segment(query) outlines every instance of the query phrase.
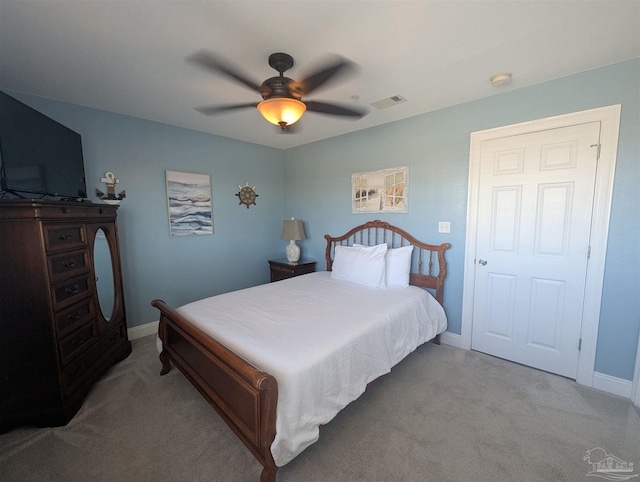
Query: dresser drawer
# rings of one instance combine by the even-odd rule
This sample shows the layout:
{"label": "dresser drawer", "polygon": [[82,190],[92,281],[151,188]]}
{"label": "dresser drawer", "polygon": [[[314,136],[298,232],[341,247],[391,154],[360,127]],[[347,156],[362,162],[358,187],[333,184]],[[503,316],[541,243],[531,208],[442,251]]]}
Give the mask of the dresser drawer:
{"label": "dresser drawer", "polygon": [[87,323],[95,319],[95,306],[92,298],[87,298],[82,301],[63,310],[55,314],[55,321],[57,337],[60,339],[64,337],[82,325]]}
{"label": "dresser drawer", "polygon": [[102,218],[111,219],[115,216],[116,208],[112,206],[100,204],[98,205],[91,205],[91,207],[86,210],[87,217],[90,218],[98,219]]}
{"label": "dresser drawer", "polygon": [[53,282],[59,281],[82,274],[89,271],[89,259],[88,250],[82,250],[66,253],[53,256],[49,256],[47,260],[50,279]]}
{"label": "dresser drawer", "polygon": [[74,303],[91,294],[89,276],[87,273],[87,275],[81,276],[52,285],[51,289],[52,293],[54,308],[57,311]]}
{"label": "dresser drawer", "polygon": [[44,225],[45,241],[47,252],[57,252],[65,250],[76,249],[81,248],[86,246],[86,237],[84,225],[66,225],[51,224],[47,225]]}
{"label": "dresser drawer", "polygon": [[94,373],[93,367],[97,365],[103,357],[106,359],[108,354],[118,348],[126,339],[126,328],[124,324],[120,324],[92,345],[91,349],[84,352],[74,359],[62,370],[63,388],[65,396],[69,396],[73,391],[79,387],[82,382]]}
{"label": "dresser drawer", "polygon": [[88,323],[59,342],[59,353],[61,364],[64,366],[77,355],[92,345],[97,339],[95,332],[96,330],[94,324]]}

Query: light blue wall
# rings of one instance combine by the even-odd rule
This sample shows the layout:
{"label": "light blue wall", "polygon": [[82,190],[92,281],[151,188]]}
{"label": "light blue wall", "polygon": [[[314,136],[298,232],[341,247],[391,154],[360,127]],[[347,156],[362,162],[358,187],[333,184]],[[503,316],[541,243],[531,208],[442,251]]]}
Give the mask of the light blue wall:
{"label": "light blue wall", "polygon": [[[640,61],[635,60],[471,102],[405,120],[307,145],[286,151],[287,208],[303,221],[309,239],[300,243],[305,256],[324,262],[324,233],[342,234],[355,225],[373,218],[379,218],[402,227],[420,239],[436,244],[449,241],[453,246],[447,253],[449,268],[444,301],[449,320],[449,332],[460,334],[470,132],[615,104],[622,104],[622,112],[598,342],[596,371],[627,380],[632,380],[640,322],[640,160]],[[350,199],[351,173],[386,168],[409,165],[410,179],[410,212],[406,214],[374,215],[352,214]],[[438,221],[451,221],[451,234],[438,234]]]}
{"label": "light blue wall", "polygon": [[[268,259],[282,256],[285,245],[279,238],[284,212],[284,165],[282,151],[162,124],[16,93],[7,92],[18,99],[78,132],[82,135],[88,193],[94,202],[100,202],[95,195],[96,188],[106,191],[106,185],[100,182],[106,171],[113,171],[120,180],[115,193],[126,190],[126,197],[117,211],[128,327],[132,327],[158,320],[158,311],[150,306],[151,299],[161,298],[174,307],[204,297],[269,281]],[[165,176],[166,169],[210,174],[212,187],[214,236],[169,237]],[[257,188],[257,204],[248,209],[239,203],[235,194],[245,181]]]}
{"label": "light blue wall", "polygon": [[[98,181],[108,169],[115,173],[128,193],[118,213],[128,322],[130,327],[158,320],[157,312],[148,305],[153,298],[163,298],[173,307],[206,296],[269,281],[267,259],[282,256],[285,243],[279,240],[281,220],[293,216],[304,221],[308,239],[299,243],[304,256],[319,260],[319,269],[324,269],[324,233],[340,234],[373,216],[351,214],[350,183],[351,173],[400,166],[410,166],[410,213],[376,217],[403,227],[418,238],[432,243],[451,242],[447,256],[449,267],[444,303],[452,333],[460,333],[470,132],[613,104],[623,104],[596,365],[597,372],[628,380],[632,380],[640,320],[640,61],[635,60],[494,96],[390,124],[285,151],[281,151],[147,121],[15,93],[9,93],[82,134],[89,193],[105,186]],[[212,174],[215,235],[189,238],[169,238],[164,175],[166,169]],[[249,209],[238,205],[236,191],[246,181],[257,187],[258,202]],[[451,234],[437,234],[437,221],[451,221]]]}

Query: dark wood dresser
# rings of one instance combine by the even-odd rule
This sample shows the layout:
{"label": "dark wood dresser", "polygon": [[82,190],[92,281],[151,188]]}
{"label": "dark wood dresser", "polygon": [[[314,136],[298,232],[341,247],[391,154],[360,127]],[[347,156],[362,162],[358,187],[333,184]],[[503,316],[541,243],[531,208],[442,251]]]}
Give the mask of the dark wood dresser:
{"label": "dark wood dresser", "polygon": [[111,366],[131,354],[131,346],[127,334],[115,206],[87,203],[39,200],[0,200],[0,434],[18,425],[53,426],[64,425],[76,414],[93,383]]}

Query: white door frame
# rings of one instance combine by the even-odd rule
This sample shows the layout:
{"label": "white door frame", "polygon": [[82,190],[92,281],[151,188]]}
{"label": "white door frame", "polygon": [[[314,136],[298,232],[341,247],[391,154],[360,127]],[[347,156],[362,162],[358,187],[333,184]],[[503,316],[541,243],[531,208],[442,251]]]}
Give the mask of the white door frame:
{"label": "white door frame", "polygon": [[582,343],[578,358],[577,382],[592,387],[593,381],[601,301],[614,175],[616,162],[621,104],[578,112],[470,133],[469,181],[464,270],[462,318],[460,344],[462,349],[471,349],[473,302],[475,279],[475,264],[478,221],[477,217],[479,189],[481,148],[484,141],[591,122],[601,122],[600,154],[596,178],[592,219],[591,253],[586,275],[585,298],[583,312],[581,337]]}

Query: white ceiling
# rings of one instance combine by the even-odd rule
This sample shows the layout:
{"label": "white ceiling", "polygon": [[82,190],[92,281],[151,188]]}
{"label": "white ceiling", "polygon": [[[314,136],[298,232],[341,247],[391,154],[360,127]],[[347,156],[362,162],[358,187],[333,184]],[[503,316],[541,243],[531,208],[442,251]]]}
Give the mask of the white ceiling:
{"label": "white ceiling", "polygon": [[[407,1],[233,0],[225,1],[99,0],[0,0],[0,89],[8,89],[278,148],[287,148],[351,132],[614,63],[640,57],[640,0],[557,1]],[[281,134],[253,108],[207,117],[193,109],[199,106],[260,101],[258,94],[240,85],[195,67],[184,59],[204,47],[231,60],[258,84],[277,73],[268,66],[267,57],[276,51],[292,54],[297,64],[286,75],[295,79],[303,78],[326,53],[338,53],[361,66],[357,75],[315,91],[308,99],[349,104],[356,95],[358,104],[369,107],[369,115],[357,121],[314,113],[304,114],[297,134]],[[398,94],[409,101],[381,110],[369,106],[373,102]],[[489,77],[504,71],[513,72],[512,84],[499,88],[491,87]]]}

